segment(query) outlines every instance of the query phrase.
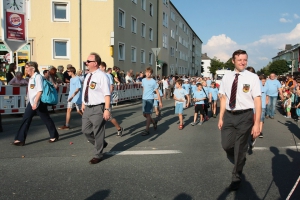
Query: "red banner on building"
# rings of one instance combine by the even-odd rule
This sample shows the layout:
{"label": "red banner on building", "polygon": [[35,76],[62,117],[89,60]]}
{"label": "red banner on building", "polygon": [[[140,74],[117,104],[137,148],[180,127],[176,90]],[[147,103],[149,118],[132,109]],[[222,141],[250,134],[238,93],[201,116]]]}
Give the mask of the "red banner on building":
{"label": "red banner on building", "polygon": [[26,40],[26,36],[25,25],[26,21],[25,20],[25,15],[23,14],[7,11],[6,14],[6,28],[5,26],[6,32],[6,39],[9,40],[13,40],[22,41]]}

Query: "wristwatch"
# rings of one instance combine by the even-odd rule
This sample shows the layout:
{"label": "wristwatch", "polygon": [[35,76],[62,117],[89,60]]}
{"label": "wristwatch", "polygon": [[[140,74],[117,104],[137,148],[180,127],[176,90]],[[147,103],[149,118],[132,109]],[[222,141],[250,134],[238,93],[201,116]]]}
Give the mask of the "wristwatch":
{"label": "wristwatch", "polygon": [[111,112],[111,109],[109,108],[105,108],[103,109],[108,111]]}

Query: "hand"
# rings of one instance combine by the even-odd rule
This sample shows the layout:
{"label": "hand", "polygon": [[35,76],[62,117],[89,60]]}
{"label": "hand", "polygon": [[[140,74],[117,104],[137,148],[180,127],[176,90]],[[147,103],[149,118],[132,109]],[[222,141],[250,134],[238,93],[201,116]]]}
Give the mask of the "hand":
{"label": "hand", "polygon": [[85,104],[82,103],[82,108],[81,109],[83,113],[85,109]]}
{"label": "hand", "polygon": [[35,102],[32,106],[32,110],[36,110],[37,108],[37,104]]}
{"label": "hand", "polygon": [[223,125],[223,121],[220,117],[218,124],[218,126],[219,130],[221,130]]}
{"label": "hand", "polygon": [[107,121],[110,117],[110,112],[108,110],[104,110],[103,116],[104,120],[106,120]]}
{"label": "hand", "polygon": [[257,138],[260,134],[260,128],[259,123],[255,124],[254,125],[252,128],[252,130],[251,135],[254,137],[252,138]]}
{"label": "hand", "polygon": [[68,99],[68,102],[71,102],[73,98],[74,97],[72,97]]}
{"label": "hand", "polygon": [[163,105],[160,101],[159,103],[159,107],[162,108],[163,106]]}

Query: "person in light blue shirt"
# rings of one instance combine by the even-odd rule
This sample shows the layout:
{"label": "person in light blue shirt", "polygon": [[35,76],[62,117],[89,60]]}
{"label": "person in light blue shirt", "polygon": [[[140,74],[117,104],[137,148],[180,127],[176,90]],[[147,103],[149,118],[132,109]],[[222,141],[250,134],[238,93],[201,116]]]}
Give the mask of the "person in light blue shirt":
{"label": "person in light blue shirt", "polygon": [[71,112],[73,108],[73,106],[75,106],[78,114],[82,115],[83,114],[81,110],[82,100],[82,86],[80,78],[77,76],[76,75],[76,69],[72,66],[67,69],[67,72],[70,77],[71,77],[70,82],[70,86],[68,100],[66,117],[66,121],[65,125],[58,128],[58,129],[63,130],[69,130],[69,124],[71,116]]}
{"label": "person in light blue shirt", "polygon": [[276,79],[275,80],[276,76],[275,73],[271,73],[269,77],[271,78],[265,82],[268,86],[268,91],[267,95],[269,96],[269,100],[268,105],[266,111],[266,118],[269,118],[274,119],[275,110],[278,96],[278,92],[279,92],[281,100],[283,100],[282,90],[280,82]]}
{"label": "person in light blue shirt", "polygon": [[[183,112],[183,108],[186,107],[186,109],[189,105],[190,99],[189,95],[186,90],[182,88],[183,80],[179,79],[176,82],[176,88],[174,92],[175,108],[175,114],[178,114],[179,120],[180,121],[179,130],[181,130],[184,128],[183,119],[183,115],[182,117]],[[186,101],[187,98],[187,103]]]}
{"label": "person in light blue shirt", "polygon": [[151,123],[153,123],[154,130],[158,129],[157,128],[157,121],[153,120],[151,116],[152,112],[153,112],[154,96],[153,92],[155,91],[159,99],[159,107],[162,108],[162,103],[160,95],[158,89],[156,81],[152,78],[153,69],[151,67],[147,67],[145,71],[146,77],[142,79],[142,84],[143,90],[142,101],[143,115],[146,119],[146,129],[143,131],[142,136],[145,136],[150,134],[149,129]]}
{"label": "person in light blue shirt", "polygon": [[204,100],[208,98],[206,96],[205,94],[201,83],[197,83],[197,90],[194,94],[195,109],[194,114],[194,122],[191,123],[192,127],[193,126],[197,124],[197,118],[199,111],[200,113],[200,121],[198,125],[202,125],[204,117]]}
{"label": "person in light blue shirt", "polygon": [[197,91],[196,81],[194,80],[192,81],[191,90],[191,105],[194,105],[193,98],[194,93]]}
{"label": "person in light blue shirt", "polygon": [[211,87],[212,80],[208,77],[206,81],[208,87]]}
{"label": "person in light blue shirt", "polygon": [[190,92],[191,86],[189,83],[188,79],[185,79],[184,81],[184,85],[183,83],[182,88],[186,90],[189,96]]}
{"label": "person in light blue shirt", "polygon": [[259,77],[261,81],[261,89],[262,93],[261,97],[262,101],[262,110],[260,122],[260,133],[259,137],[262,138],[263,138],[263,134],[262,131],[265,117],[265,113],[267,105],[269,101],[269,96],[267,95],[269,88],[267,83],[266,85],[266,76],[264,75],[260,75]]}
{"label": "person in light blue shirt", "polygon": [[214,118],[216,118],[216,110],[217,106],[218,94],[219,91],[217,87],[216,88],[216,84],[217,83],[213,82],[212,81],[211,86],[209,90],[209,101],[211,104],[211,110]]}

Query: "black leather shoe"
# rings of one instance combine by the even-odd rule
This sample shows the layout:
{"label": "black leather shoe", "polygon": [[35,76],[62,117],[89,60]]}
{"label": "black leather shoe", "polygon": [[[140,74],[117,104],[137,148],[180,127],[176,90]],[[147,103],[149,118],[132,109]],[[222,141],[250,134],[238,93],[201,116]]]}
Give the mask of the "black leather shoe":
{"label": "black leather shoe", "polygon": [[13,142],[12,145],[19,146],[24,146],[25,144],[25,142],[20,142],[22,141],[18,142]]}
{"label": "black leather shoe", "polygon": [[241,181],[234,181],[236,182],[231,182],[231,183],[228,189],[230,191],[235,191],[239,189]]}
{"label": "black leather shoe", "polygon": [[108,144],[104,139],[103,149],[104,148],[106,148]]}
{"label": "black leather shoe", "polygon": [[94,158],[90,160],[89,163],[92,164],[96,164],[102,161],[102,158]]}

